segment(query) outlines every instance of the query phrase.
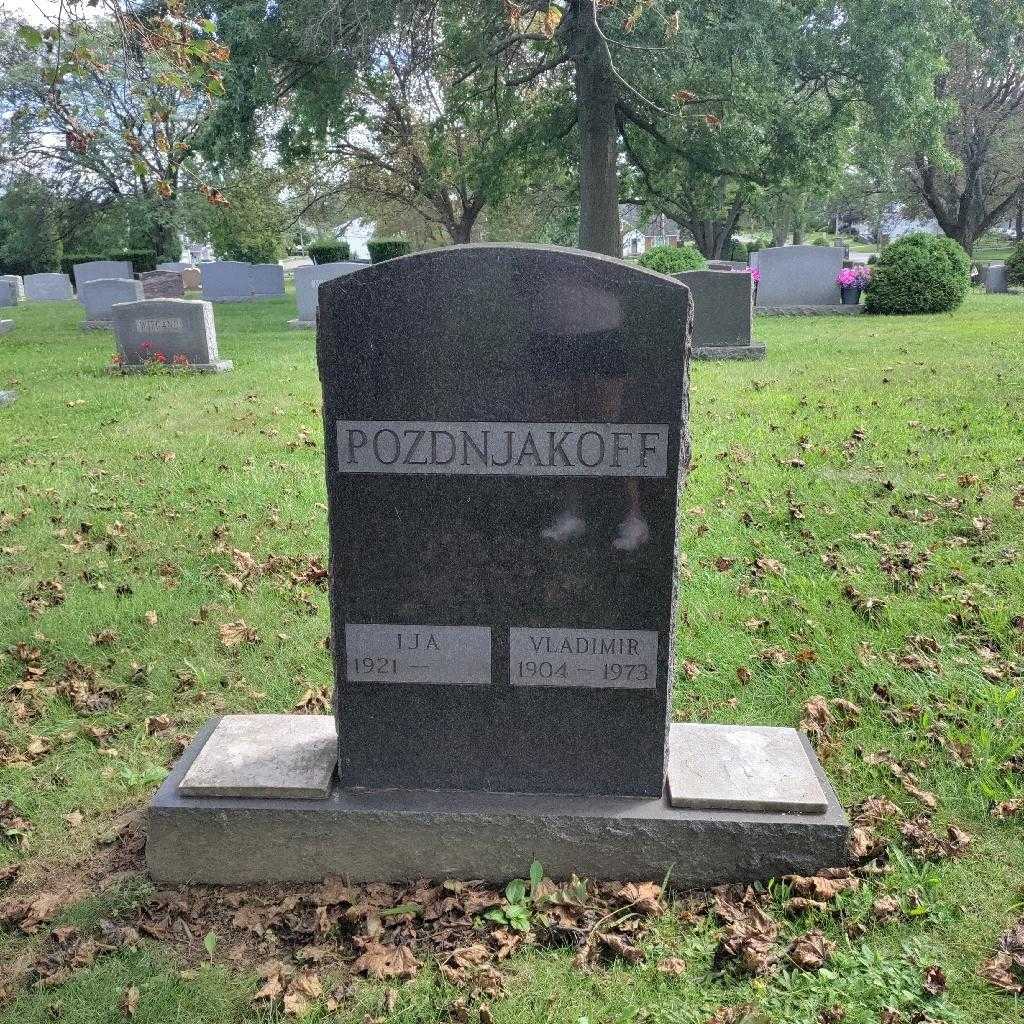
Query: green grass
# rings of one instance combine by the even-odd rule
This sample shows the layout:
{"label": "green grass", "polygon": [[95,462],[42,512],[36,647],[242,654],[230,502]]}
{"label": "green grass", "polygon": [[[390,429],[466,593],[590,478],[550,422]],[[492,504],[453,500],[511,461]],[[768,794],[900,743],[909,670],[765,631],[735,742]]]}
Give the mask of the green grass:
{"label": "green grass", "polygon": [[[976,971],[1024,903],[1022,821],[996,822],[987,814],[991,802],[1022,794],[1024,778],[1000,767],[1024,746],[1024,632],[1015,617],[1024,615],[1024,298],[975,295],[953,315],[911,318],[766,318],[755,323],[769,356],[762,364],[694,364],[692,376],[694,463],[682,509],[680,661],[689,667],[676,684],[675,718],[796,726],[809,697],[848,698],[864,708],[858,723],[837,732],[826,766],[845,804],[884,793],[913,814],[920,809],[888,772],[865,757],[885,749],[938,796],[937,824],[956,823],[975,837],[967,858],[926,866],[897,856],[893,871],[843,907],[856,920],[880,891],[917,895],[919,914],[850,939],[831,917],[807,917],[839,943],[830,971],[747,981],[713,971],[714,928],[664,916],[649,939],[646,962],[580,974],[568,953],[530,949],[512,956],[507,994],[492,1006],[495,1021],[656,1021],[703,1024],[719,1005],[754,1001],[775,1021],[813,1023],[828,1006],[843,1005],[851,1024],[875,1023],[884,1007],[926,1008],[934,1019],[982,1024],[1020,1020],[1021,1005],[978,979]],[[144,804],[173,757],[171,742],[141,726],[147,716],[171,715],[174,733],[189,733],[220,710],[288,711],[307,689],[328,686],[326,595],[269,575],[238,591],[231,551],[325,558],[322,432],[312,333],[287,330],[291,299],[216,308],[222,357],[235,360],[235,372],[218,376],[108,377],[111,335],[79,332],[76,304],[25,304],[10,312],[16,331],[0,338],[0,386],[19,390],[17,404],[0,411],[0,648],[23,642],[40,648],[51,686],[72,658],[93,667],[114,692],[112,708],[86,720],[61,697],[20,692],[21,665],[0,658],[0,731],[15,750],[37,735],[50,738],[55,748],[29,765],[0,767],[0,792],[33,824],[23,853],[0,843],[0,866],[20,860],[52,870],[94,850],[120,809]],[[55,989],[28,989],[0,1013],[0,1021],[120,1021],[119,994],[131,983],[141,988],[138,1021],[222,1021],[271,1018],[248,1007],[254,977],[224,959],[183,976],[171,951],[149,942],[101,959]],[[429,970],[399,992],[390,1020],[442,1020],[454,994]],[[65,916],[83,928],[140,900],[144,884],[91,893]],[[362,983],[333,1017],[317,1008],[309,1020],[357,1021],[384,1013],[384,985]],[[913,635],[935,641],[934,670],[913,673],[895,663]],[[939,963],[950,978],[947,998],[921,1002],[921,965]],[[217,625],[242,618],[261,638],[229,652],[218,641]],[[63,583],[64,601],[33,616],[23,600],[47,579]],[[0,969],[39,942],[0,928]],[[653,967],[665,955],[686,960],[683,976],[667,979]],[[80,735],[84,723],[110,727],[104,750]],[[974,765],[965,769],[938,740],[969,745]],[[883,604],[868,618],[843,591],[846,587]],[[871,697],[878,684],[888,687],[898,716]],[[97,647],[89,638],[110,629],[117,639]],[[752,567],[759,555],[780,565],[765,572]],[[78,810],[85,820],[70,828],[64,817]],[[784,651],[781,666],[762,656]]]}

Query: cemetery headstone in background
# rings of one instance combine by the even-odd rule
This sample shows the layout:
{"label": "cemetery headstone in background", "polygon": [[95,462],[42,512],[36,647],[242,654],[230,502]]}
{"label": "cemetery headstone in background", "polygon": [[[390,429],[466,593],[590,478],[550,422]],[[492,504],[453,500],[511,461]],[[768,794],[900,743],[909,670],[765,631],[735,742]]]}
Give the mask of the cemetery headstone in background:
{"label": "cemetery headstone in background", "polygon": [[1000,263],[993,263],[988,265],[985,275],[985,284],[986,292],[990,294],[998,294],[1009,292],[1008,281],[1008,276],[1006,264]]}
{"label": "cemetery headstone in background", "polygon": [[62,273],[41,273],[24,276],[25,298],[34,301],[73,300],[75,296],[70,277]]}
{"label": "cemetery headstone in background", "polygon": [[841,305],[841,296],[836,277],[843,267],[843,253],[839,248],[832,246],[795,245],[763,249],[752,254],[751,264],[759,269],[761,277],[758,289],[757,306],[759,312],[776,309],[780,311],[813,312],[813,307],[837,307]]}
{"label": "cemetery headstone in background", "polygon": [[254,296],[252,264],[239,261],[206,262],[201,266],[203,299],[214,302],[247,301]]}
{"label": "cemetery headstone in background", "polygon": [[89,282],[102,279],[132,279],[134,275],[134,268],[130,261],[101,260],[75,264],[72,269],[76,291]]}
{"label": "cemetery headstone in background", "polygon": [[[326,716],[289,716],[286,728],[257,715],[216,719],[202,730],[157,794],[150,809],[147,861],[157,879],[240,882],[345,876],[354,880],[523,877],[537,858],[551,877],[666,878],[683,887],[809,871],[844,859],[847,822],[805,738],[793,730],[669,724],[678,621],[675,614],[678,496],[687,461],[689,291],[677,281],[605,257],[544,246],[457,246],[384,262],[323,285],[317,339],[325,424],[332,632],[338,743],[332,754],[322,745]],[[336,759],[338,780],[324,800],[288,798],[320,791]],[[238,787],[247,765],[260,782]]]}
{"label": "cemetery headstone in background", "polygon": [[296,319],[289,321],[289,326],[302,328],[315,326],[316,319],[319,287],[325,282],[366,267],[366,264],[355,262],[338,262],[325,264],[297,267],[294,272],[294,282],[298,315]]}
{"label": "cemetery headstone in background", "polygon": [[232,362],[219,357],[212,304],[199,300],[171,299],[149,299],[141,301],[119,304],[112,308],[117,347],[117,363],[112,369],[123,372],[138,372],[157,365],[196,372],[221,372],[232,369]]}
{"label": "cemetery headstone in background", "polygon": [[759,359],[765,355],[764,345],[752,341],[753,309],[753,282],[750,274],[745,271],[697,270],[672,275],[690,289],[693,306],[694,323],[692,353],[696,359]]}
{"label": "cemetery headstone in background", "polygon": [[145,298],[184,298],[185,288],[182,272],[177,272],[156,270],[151,272],[146,272],[139,275],[139,280],[142,284]]}
{"label": "cemetery headstone in background", "polygon": [[17,305],[19,301],[19,295],[16,282],[9,277],[0,278],[0,307],[12,307]]}
{"label": "cemetery headstone in background", "polygon": [[83,329],[111,329],[113,320],[112,308],[116,303],[133,302],[144,299],[144,290],[142,282],[132,279],[89,279],[78,288],[78,299],[86,311],[86,319],[82,324]]}
{"label": "cemetery headstone in background", "polygon": [[25,299],[24,281],[20,275],[0,275],[0,295],[5,294],[5,285],[9,285],[13,290],[15,298],[15,302],[10,304],[14,304]]}
{"label": "cemetery headstone in background", "polygon": [[271,264],[253,264],[251,270],[253,281],[253,293],[256,298],[278,297],[285,295],[284,278],[284,268],[279,264],[273,263]]}

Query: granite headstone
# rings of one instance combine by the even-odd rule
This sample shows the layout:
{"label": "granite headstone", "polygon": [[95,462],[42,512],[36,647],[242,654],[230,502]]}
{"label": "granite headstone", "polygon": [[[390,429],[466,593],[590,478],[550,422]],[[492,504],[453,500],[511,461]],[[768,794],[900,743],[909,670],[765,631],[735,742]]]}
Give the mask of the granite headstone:
{"label": "granite headstone", "polygon": [[754,343],[752,339],[753,307],[753,284],[751,275],[745,271],[696,270],[672,275],[690,289],[694,313],[692,351],[695,358],[718,359],[755,359],[763,357],[765,350],[763,345]]}
{"label": "granite headstone", "polygon": [[84,306],[87,316],[82,325],[87,328],[110,327],[113,319],[112,308],[114,304],[139,301],[145,297],[142,282],[134,279],[92,279],[85,281],[78,289],[78,301]]}
{"label": "granite headstone", "polygon": [[199,300],[171,299],[148,299],[140,301],[118,304],[113,307],[114,328],[116,337],[118,362],[115,369],[125,372],[143,369],[155,362],[174,367],[199,372],[219,372],[232,369],[232,363],[219,357],[212,304]]}
{"label": "granite headstone", "polygon": [[247,301],[253,297],[253,283],[252,264],[239,261],[206,262],[201,266],[203,300],[216,302]]}
{"label": "granite headstone", "polygon": [[8,282],[12,284],[15,290],[18,302],[25,299],[25,291],[23,278],[19,275],[9,274],[11,275],[0,275],[0,282]]}
{"label": "granite headstone", "polygon": [[111,260],[103,260],[99,261],[91,261],[73,265],[72,271],[76,290],[80,290],[85,283],[102,279],[132,279],[134,275],[134,269],[131,261]]}
{"label": "granite headstone", "polygon": [[19,301],[18,289],[14,280],[10,277],[0,278],[0,307],[7,307],[16,306]]}
{"label": "granite headstone", "polygon": [[251,268],[253,283],[253,295],[257,298],[279,297],[285,295],[284,280],[284,267],[277,263],[270,264],[254,264]]}
{"label": "granite headstone", "polygon": [[1007,266],[1003,263],[992,263],[988,265],[985,275],[985,284],[986,292],[990,294],[1000,294],[1009,292]]}
{"label": "granite headstone", "polygon": [[834,246],[794,245],[762,249],[752,254],[752,265],[759,269],[761,277],[758,289],[757,303],[759,307],[799,307],[832,306],[841,304],[840,288],[835,279],[843,267],[843,252]]}
{"label": "granite headstone", "polygon": [[332,263],[299,267],[294,270],[295,290],[298,314],[297,319],[289,322],[294,326],[313,326],[316,321],[319,287],[325,282],[363,268],[367,265],[356,262],[336,262]]}
{"label": "granite headstone", "polygon": [[671,684],[677,496],[687,461],[688,291],[669,278],[609,258],[545,247],[485,245],[447,248],[387,261],[329,282],[321,289],[317,349],[324,399],[340,781],[343,785],[527,792],[657,795],[663,790]]}
{"label": "granite headstone", "polygon": [[159,270],[141,273],[139,279],[143,286],[144,298],[184,298],[185,288],[182,272]]}
{"label": "granite headstone", "polygon": [[25,298],[35,301],[74,300],[75,296],[70,277],[62,273],[41,273],[24,276]]}

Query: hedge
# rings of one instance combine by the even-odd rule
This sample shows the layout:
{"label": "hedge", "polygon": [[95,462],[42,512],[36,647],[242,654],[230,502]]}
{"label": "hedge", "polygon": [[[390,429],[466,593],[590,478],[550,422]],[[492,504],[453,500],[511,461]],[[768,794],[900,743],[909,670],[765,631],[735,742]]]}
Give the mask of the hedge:
{"label": "hedge", "polygon": [[317,265],[338,262],[347,261],[351,258],[350,244],[346,241],[320,241],[309,244],[308,249],[308,254],[313,263]]}
{"label": "hedge", "polygon": [[369,252],[371,263],[378,263],[390,259],[408,254],[411,250],[411,243],[405,239],[392,238],[388,239],[371,239],[367,244]]}
{"label": "hedge", "polygon": [[638,260],[640,266],[665,274],[673,274],[686,271],[707,269],[707,259],[692,245],[673,246],[662,245],[653,247],[645,252]]}

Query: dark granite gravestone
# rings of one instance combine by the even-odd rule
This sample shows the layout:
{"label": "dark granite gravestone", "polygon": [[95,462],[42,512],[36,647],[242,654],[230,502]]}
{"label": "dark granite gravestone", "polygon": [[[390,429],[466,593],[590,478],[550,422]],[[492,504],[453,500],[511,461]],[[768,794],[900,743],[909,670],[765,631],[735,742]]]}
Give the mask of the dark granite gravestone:
{"label": "dark granite gravestone", "polygon": [[527,792],[659,794],[663,786],[671,652],[676,499],[688,450],[686,428],[688,292],[666,277],[591,254],[527,246],[472,246],[445,249],[390,261],[332,280],[322,287],[317,351],[324,393],[340,775],[343,784]]}
{"label": "dark granite gravestone", "polygon": [[138,278],[142,285],[145,299],[166,298],[185,298],[185,286],[182,272],[159,270],[141,273]]}
{"label": "dark granite gravestone", "polygon": [[194,372],[221,372],[232,369],[232,362],[219,358],[212,304],[199,300],[171,299],[147,299],[140,301],[117,304],[112,307],[113,323],[117,344],[117,360],[112,369],[117,372],[136,372],[157,364]]}
{"label": "dark granite gravestone", "polygon": [[695,358],[710,359],[757,359],[765,356],[764,346],[752,341],[753,305],[753,284],[751,274],[745,271],[696,270],[672,275],[690,289],[694,310],[694,328],[692,350]]}

